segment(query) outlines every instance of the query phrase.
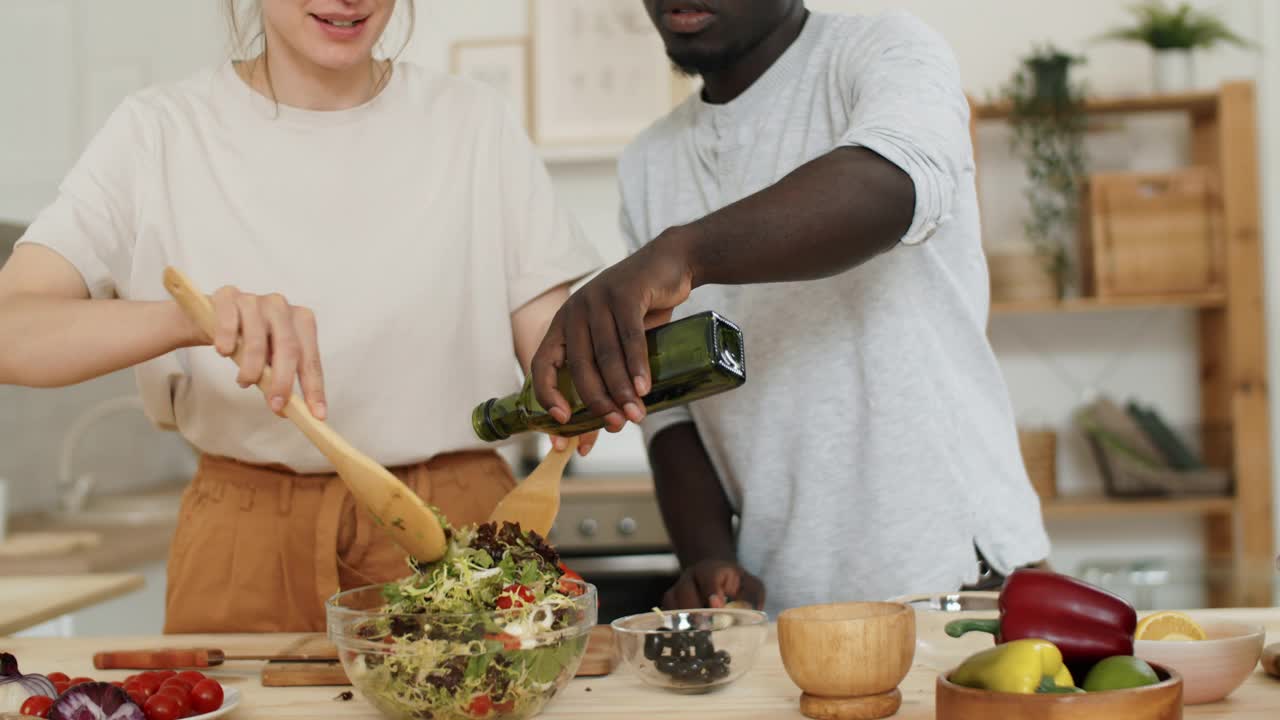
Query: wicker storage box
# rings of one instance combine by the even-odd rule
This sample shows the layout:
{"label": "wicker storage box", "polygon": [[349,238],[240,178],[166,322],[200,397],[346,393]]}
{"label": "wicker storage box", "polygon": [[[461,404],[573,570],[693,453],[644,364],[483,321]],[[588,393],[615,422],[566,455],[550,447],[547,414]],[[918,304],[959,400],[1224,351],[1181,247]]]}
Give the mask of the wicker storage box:
{"label": "wicker storage box", "polygon": [[1112,173],[1092,175],[1087,182],[1082,203],[1081,260],[1086,294],[1103,297],[1197,294],[1222,288],[1220,202],[1214,174],[1207,168],[1194,167],[1167,173]]}
{"label": "wicker storage box", "polygon": [[1032,485],[1041,499],[1053,499],[1056,495],[1056,460],[1057,436],[1055,432],[1046,430],[1019,429],[1018,436],[1022,457]]}

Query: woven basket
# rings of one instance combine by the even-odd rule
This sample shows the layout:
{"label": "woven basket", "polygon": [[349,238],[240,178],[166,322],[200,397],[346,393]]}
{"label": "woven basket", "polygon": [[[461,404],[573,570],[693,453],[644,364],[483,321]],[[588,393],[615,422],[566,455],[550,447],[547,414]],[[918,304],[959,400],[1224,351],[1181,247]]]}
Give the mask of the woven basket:
{"label": "woven basket", "polygon": [[1053,499],[1056,495],[1056,457],[1057,435],[1054,431],[1020,429],[1018,433],[1020,447],[1024,463],[1033,487],[1041,499]]}

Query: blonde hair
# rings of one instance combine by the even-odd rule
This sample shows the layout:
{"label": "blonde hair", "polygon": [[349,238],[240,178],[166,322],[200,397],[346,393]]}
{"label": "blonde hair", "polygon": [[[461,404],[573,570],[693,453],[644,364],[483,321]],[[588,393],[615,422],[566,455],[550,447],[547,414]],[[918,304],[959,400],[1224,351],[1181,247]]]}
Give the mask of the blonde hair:
{"label": "blonde hair", "polygon": [[[268,51],[265,31],[263,27],[261,0],[225,0],[224,6],[230,33],[230,54],[233,61],[264,60]],[[394,53],[385,54],[385,58],[393,63],[405,50],[412,38],[416,19],[415,0],[397,0],[398,5],[407,6],[407,15],[401,43]],[[376,80],[375,88],[380,88],[385,82],[391,71],[391,63],[387,63]],[[263,70],[268,87],[274,99],[274,92],[268,67],[264,62]],[[386,30],[375,48],[375,55],[383,46]],[[388,30],[395,24],[395,17],[388,24]]]}

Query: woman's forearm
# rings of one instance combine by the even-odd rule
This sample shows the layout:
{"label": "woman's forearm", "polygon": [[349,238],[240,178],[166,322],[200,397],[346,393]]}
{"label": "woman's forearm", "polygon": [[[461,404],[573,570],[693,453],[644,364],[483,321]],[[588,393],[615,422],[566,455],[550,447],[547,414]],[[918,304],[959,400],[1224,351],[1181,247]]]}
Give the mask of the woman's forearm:
{"label": "woman's forearm", "polygon": [[35,294],[22,293],[5,296],[0,302],[0,384],[46,387],[66,386],[91,379],[147,361],[181,347],[203,344],[204,340],[174,302],[152,302],[72,299]]}

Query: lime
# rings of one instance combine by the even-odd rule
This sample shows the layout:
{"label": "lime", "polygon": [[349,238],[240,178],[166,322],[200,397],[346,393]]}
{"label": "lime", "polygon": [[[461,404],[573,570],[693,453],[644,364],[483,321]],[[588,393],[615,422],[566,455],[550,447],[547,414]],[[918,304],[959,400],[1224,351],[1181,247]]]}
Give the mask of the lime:
{"label": "lime", "polygon": [[1114,656],[1105,659],[1095,665],[1088,674],[1082,687],[1088,692],[1128,689],[1157,684],[1160,680],[1150,665],[1141,659],[1133,656]]}

